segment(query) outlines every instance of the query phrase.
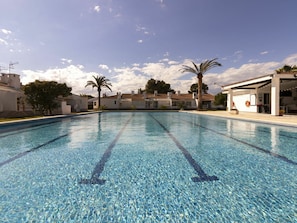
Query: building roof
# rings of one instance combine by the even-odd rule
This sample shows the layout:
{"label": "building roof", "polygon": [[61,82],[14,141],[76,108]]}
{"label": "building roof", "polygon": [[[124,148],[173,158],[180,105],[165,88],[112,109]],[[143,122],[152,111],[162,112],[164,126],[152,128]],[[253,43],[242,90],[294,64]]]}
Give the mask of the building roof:
{"label": "building roof", "polygon": [[225,91],[225,93],[230,89],[259,89],[264,88],[271,87],[271,81],[273,77],[278,77],[282,80],[280,84],[280,89],[283,90],[287,90],[293,88],[297,86],[297,74],[291,72],[291,73],[271,74],[250,79],[238,82],[232,83],[228,85],[222,86],[223,91]]}
{"label": "building roof", "polygon": [[5,84],[0,83],[0,91],[13,92],[20,93],[23,92],[19,89],[16,89],[12,87],[8,86]]}

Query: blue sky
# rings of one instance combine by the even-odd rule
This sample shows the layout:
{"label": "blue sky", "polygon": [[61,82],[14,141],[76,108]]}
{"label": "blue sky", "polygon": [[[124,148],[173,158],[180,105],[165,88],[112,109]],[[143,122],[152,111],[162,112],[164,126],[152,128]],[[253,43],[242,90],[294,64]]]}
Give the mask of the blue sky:
{"label": "blue sky", "polygon": [[293,65],[297,64],[296,26],[297,16],[296,12],[297,0],[42,0],[12,0],[0,2],[0,65],[3,72],[7,72],[9,62],[17,62],[10,71],[20,74],[22,83],[26,84],[36,79],[45,80],[54,80],[65,83],[73,88],[73,93],[83,93],[96,95],[96,91],[85,87],[87,80],[91,80],[93,75],[103,75],[110,79],[113,92],[105,91],[110,95],[118,92],[127,93],[140,88],[144,89],[146,82],[151,78],[169,83],[174,90],[186,93],[192,84],[197,82],[194,74],[183,74],[179,71],[183,64],[189,65],[191,60],[198,64],[207,59],[216,58],[224,66],[210,70],[202,79],[209,87],[209,92],[214,94],[220,91],[219,86],[254,77],[272,73],[278,68],[286,64]]}

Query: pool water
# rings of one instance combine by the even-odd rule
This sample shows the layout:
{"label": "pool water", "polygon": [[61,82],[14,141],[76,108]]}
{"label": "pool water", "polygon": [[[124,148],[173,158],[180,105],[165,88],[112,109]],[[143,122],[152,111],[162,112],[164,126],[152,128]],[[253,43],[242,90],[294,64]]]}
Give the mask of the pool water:
{"label": "pool water", "polygon": [[176,112],[105,112],[56,120],[46,124],[32,122],[30,127],[13,126],[0,128],[0,222],[218,222],[297,222],[297,128],[249,122]]}

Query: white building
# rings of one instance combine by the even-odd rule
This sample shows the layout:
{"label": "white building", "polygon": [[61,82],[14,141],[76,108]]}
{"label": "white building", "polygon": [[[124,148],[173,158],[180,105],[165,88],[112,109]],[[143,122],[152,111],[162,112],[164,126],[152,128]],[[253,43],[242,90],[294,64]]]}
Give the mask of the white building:
{"label": "white building", "polygon": [[13,111],[18,111],[19,107],[18,100],[22,93],[20,89],[20,76],[16,74],[11,74],[1,73],[0,80],[0,112]]}
{"label": "white building", "polygon": [[[181,94],[179,91],[175,94],[169,92],[166,94],[159,94],[156,92],[153,94],[141,93],[135,94],[132,90],[131,94],[124,94],[118,93],[112,96],[103,96],[100,100],[101,105],[106,109],[182,109],[180,108],[189,109],[197,109],[198,100],[196,94]],[[210,94],[204,94],[202,98],[204,108],[207,109],[211,108],[214,101],[214,96]],[[93,103],[93,108],[98,110],[98,98],[94,98],[89,100],[89,102]]]}
{"label": "white building", "polygon": [[280,115],[280,113],[297,113],[297,72],[292,72],[290,73],[272,74],[263,76],[256,78],[243,81],[223,86],[222,89],[224,94],[227,94],[227,107],[230,112],[233,109],[237,109],[238,111],[249,112],[270,113],[272,115]]}
{"label": "white building", "polygon": [[[21,89],[20,76],[16,74],[12,74],[2,73],[0,77],[0,117],[19,117],[29,115],[33,115],[32,107],[28,104],[26,102],[24,93]],[[69,114],[72,112],[82,112],[88,110],[88,98],[86,97],[75,95],[70,95],[66,97],[57,98],[60,103],[60,108],[53,112],[57,114]]]}

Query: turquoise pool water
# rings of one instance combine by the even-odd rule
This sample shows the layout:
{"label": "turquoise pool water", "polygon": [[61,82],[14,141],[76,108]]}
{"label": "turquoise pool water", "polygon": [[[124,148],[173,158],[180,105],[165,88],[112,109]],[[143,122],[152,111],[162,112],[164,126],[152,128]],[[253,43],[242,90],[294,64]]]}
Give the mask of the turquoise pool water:
{"label": "turquoise pool water", "polygon": [[49,123],[34,122],[26,125],[0,126],[0,222],[218,222],[297,222],[297,128],[248,122],[175,112],[109,112],[106,113],[86,115],[58,120],[54,119]]}

